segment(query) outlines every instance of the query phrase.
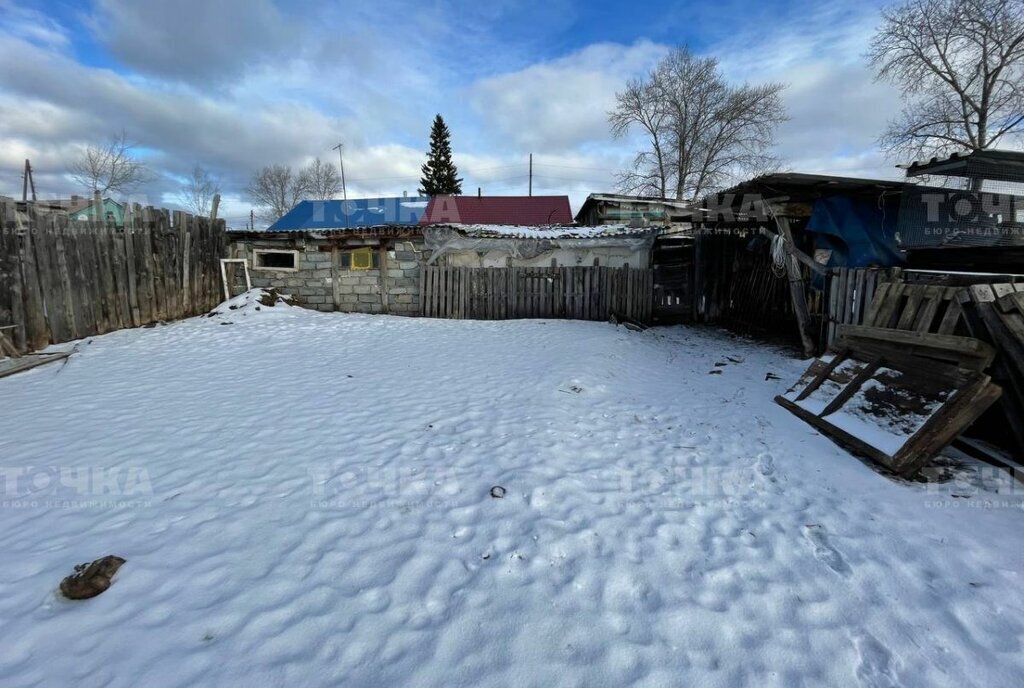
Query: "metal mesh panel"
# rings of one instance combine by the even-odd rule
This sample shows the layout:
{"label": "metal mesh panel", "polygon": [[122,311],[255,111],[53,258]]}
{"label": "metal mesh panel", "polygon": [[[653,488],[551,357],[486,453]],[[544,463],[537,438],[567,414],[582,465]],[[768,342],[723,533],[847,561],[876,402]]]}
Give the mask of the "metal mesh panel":
{"label": "metal mesh panel", "polygon": [[987,151],[946,160],[912,165],[908,170],[908,176],[917,177],[903,190],[896,240],[903,249],[950,247],[1005,246],[1024,246],[1024,163],[1005,154],[991,155]]}

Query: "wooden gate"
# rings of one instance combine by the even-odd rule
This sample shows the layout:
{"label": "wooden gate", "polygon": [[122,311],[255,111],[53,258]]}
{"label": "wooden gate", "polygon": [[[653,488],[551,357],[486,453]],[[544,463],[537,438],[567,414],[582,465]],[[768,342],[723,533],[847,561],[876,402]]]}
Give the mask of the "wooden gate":
{"label": "wooden gate", "polygon": [[653,301],[653,269],[590,267],[530,268],[523,267],[477,268],[426,266],[421,269],[420,302],[422,316],[440,318],[496,320],[526,318],[543,318],[589,320],[607,320],[614,315],[646,323],[650,321]]}

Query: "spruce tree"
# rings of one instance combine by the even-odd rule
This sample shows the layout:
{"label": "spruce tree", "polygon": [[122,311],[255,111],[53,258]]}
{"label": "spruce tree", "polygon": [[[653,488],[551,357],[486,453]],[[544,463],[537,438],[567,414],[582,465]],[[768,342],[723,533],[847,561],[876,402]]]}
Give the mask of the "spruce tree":
{"label": "spruce tree", "polygon": [[439,113],[433,121],[430,137],[430,149],[427,155],[427,161],[422,167],[422,175],[419,193],[426,196],[449,195],[458,195],[462,193],[462,178],[458,177],[458,171],[452,160],[450,131]]}

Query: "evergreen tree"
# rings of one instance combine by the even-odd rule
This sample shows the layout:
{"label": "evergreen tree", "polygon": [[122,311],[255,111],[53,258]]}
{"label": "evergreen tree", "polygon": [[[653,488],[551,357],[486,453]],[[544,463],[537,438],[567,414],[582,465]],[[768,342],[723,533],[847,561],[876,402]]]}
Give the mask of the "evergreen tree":
{"label": "evergreen tree", "polygon": [[419,193],[426,196],[449,195],[458,195],[462,193],[462,178],[458,177],[458,171],[452,160],[450,131],[439,113],[433,121],[430,137],[430,149],[427,155],[427,161],[422,167],[422,176]]}

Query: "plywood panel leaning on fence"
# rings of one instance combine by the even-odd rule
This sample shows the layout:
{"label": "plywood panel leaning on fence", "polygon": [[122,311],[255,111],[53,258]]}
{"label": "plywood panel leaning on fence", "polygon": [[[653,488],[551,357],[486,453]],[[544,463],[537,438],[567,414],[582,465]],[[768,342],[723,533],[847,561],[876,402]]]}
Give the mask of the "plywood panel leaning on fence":
{"label": "plywood panel leaning on fence", "polygon": [[169,319],[177,319],[205,313],[220,302],[220,259],[226,255],[225,223],[182,213],[175,214],[175,227],[170,226],[168,212],[126,205],[124,226],[115,226],[110,220],[72,221],[66,213],[42,209],[32,202],[0,201],[0,326],[14,326],[12,342],[19,351],[33,351],[51,344]]}

